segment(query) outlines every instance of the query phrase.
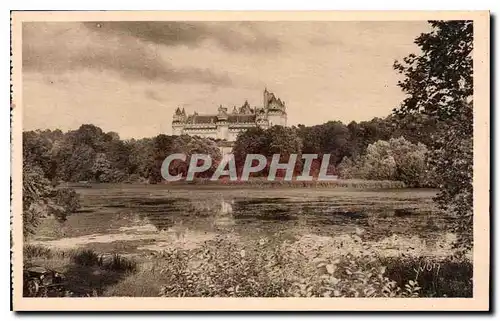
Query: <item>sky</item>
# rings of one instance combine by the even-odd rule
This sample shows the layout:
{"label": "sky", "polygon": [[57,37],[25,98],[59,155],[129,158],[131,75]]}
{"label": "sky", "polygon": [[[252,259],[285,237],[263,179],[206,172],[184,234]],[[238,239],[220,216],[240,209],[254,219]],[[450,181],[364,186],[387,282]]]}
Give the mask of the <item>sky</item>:
{"label": "sky", "polygon": [[405,97],[396,83],[401,77],[392,68],[393,63],[412,53],[419,53],[413,39],[430,29],[425,21],[363,22],[269,22],[127,22],[33,22],[23,23],[23,126],[25,130],[58,128],[64,131],[76,129],[82,124],[93,124],[107,131],[118,132],[121,138],[153,137],[161,133],[170,134],[172,115],[177,107],[185,108],[187,113],[215,113],[220,104],[228,107],[241,106],[247,99],[251,106],[262,106],[263,89],[267,89],[286,102],[289,125],[313,125],[336,119],[345,123],[387,116]]}

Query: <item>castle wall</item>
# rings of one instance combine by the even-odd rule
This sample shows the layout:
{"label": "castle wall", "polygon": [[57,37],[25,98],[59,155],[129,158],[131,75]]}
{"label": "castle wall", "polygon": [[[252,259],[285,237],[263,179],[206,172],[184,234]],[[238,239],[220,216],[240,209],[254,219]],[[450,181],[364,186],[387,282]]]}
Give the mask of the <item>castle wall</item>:
{"label": "castle wall", "polygon": [[185,128],[182,130],[182,134],[185,134],[193,136],[198,136],[207,138],[211,138],[215,139],[219,138],[219,134],[217,130],[212,129],[194,128],[196,129],[190,128]]}
{"label": "castle wall", "polygon": [[238,133],[242,131],[243,130],[239,130],[237,131],[233,130],[228,133],[228,137],[227,140],[230,141],[236,141],[236,140]]}
{"label": "castle wall", "polygon": [[287,120],[286,115],[280,114],[271,114],[271,112],[268,116],[268,120],[270,128],[272,126],[278,125],[281,126],[286,126],[287,122]]}
{"label": "castle wall", "polygon": [[183,133],[183,126],[172,126],[172,134],[175,135],[182,135]]}
{"label": "castle wall", "polygon": [[228,125],[225,124],[223,125],[218,126],[218,137],[216,138],[229,140],[228,138],[229,132]]}

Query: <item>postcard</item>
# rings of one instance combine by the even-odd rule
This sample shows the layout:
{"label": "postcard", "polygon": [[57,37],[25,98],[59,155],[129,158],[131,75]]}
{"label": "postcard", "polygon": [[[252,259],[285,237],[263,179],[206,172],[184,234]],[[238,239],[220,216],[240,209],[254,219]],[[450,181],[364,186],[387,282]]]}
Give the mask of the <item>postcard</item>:
{"label": "postcard", "polygon": [[17,311],[478,311],[488,311],[490,282],[489,157],[490,150],[489,11],[320,11],[316,12],[116,11],[12,11],[11,103],[12,121],[12,206],[11,217],[13,309]]}

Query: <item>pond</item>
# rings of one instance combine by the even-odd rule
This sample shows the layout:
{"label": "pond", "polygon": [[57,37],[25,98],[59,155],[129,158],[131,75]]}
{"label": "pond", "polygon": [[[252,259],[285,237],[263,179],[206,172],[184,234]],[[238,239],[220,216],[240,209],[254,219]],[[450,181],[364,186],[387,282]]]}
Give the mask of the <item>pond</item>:
{"label": "pond", "polygon": [[452,236],[446,232],[452,218],[437,209],[432,200],[437,191],[430,189],[384,189],[372,190],[337,188],[276,188],[193,186],[99,184],[76,190],[80,194],[82,207],[62,224],[50,219],[45,220],[34,238],[29,242],[63,249],[86,247],[105,253],[111,252],[130,255],[160,251],[172,246],[187,248],[200,246],[204,242],[222,235],[242,242],[263,239],[279,242],[286,240],[295,241],[306,238],[316,243],[326,239],[333,239],[348,235],[358,235],[378,249],[385,251],[418,251],[433,255],[448,249]]}

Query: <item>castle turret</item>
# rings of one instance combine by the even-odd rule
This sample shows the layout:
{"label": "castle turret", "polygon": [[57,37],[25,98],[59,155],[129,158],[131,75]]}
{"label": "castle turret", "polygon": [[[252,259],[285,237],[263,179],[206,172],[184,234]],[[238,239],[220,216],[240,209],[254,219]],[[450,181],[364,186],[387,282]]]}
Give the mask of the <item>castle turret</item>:
{"label": "castle turret", "polygon": [[256,122],[258,126],[264,129],[266,129],[270,126],[269,125],[266,112],[265,109],[256,109]]}
{"label": "castle turret", "polygon": [[242,114],[252,114],[253,112],[251,107],[247,100],[246,99],[244,103],[240,108],[239,113]]}
{"label": "castle turret", "polygon": [[227,108],[220,105],[218,109],[218,112],[217,117],[219,121],[227,121],[228,117]]}
{"label": "castle turret", "polygon": [[227,139],[228,137],[228,130],[229,128],[228,123],[229,117],[227,112],[227,108],[220,105],[218,109],[217,120],[218,134],[217,136],[222,139]]}
{"label": "castle turret", "polygon": [[270,99],[269,94],[270,94],[267,89],[267,87],[266,87],[263,94],[263,106],[266,110],[268,106],[268,105],[269,97]]}
{"label": "castle turret", "polygon": [[266,87],[264,91],[264,108],[266,112],[268,123],[269,121],[269,126],[279,125],[282,126],[286,126],[287,121],[287,117],[285,103],[281,101],[281,99],[276,97],[273,92],[269,92]]}
{"label": "castle turret", "polygon": [[173,135],[181,135],[182,133],[182,129],[184,128],[187,118],[184,108],[181,110],[178,106],[174,113],[172,123],[172,129]]}

